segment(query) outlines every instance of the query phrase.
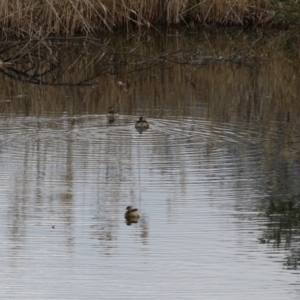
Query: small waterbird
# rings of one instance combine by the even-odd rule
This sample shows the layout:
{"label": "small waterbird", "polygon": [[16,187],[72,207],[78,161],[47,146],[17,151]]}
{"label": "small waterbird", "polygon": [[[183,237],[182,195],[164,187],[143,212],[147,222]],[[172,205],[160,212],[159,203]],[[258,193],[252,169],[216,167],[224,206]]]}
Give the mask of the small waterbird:
{"label": "small waterbird", "polygon": [[149,127],[149,123],[141,116],[137,122],[136,120],[135,127],[137,129],[148,129]]}
{"label": "small waterbird", "polygon": [[137,208],[133,208],[132,206],[127,206],[126,209],[125,215],[125,219],[131,221],[136,221],[140,218],[140,214]]}
{"label": "small waterbird", "polygon": [[113,120],[119,116],[117,112],[115,111],[113,107],[109,107],[107,114],[107,118],[110,120]]}

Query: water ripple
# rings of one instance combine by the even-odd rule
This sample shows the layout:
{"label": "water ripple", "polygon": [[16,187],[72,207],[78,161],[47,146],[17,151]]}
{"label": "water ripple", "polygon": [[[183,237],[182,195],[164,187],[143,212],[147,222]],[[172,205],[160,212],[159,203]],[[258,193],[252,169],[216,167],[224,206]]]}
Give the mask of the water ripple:
{"label": "water ripple", "polygon": [[[273,241],[271,237],[264,237],[270,224],[265,207],[274,170],[268,168],[264,144],[267,139],[262,130],[252,124],[230,123],[216,123],[199,118],[178,118],[160,119],[148,118],[150,129],[140,134],[134,127],[135,116],[122,115],[112,124],[108,123],[105,115],[86,115],[82,116],[17,117],[0,120],[0,162],[2,171],[0,175],[0,227],[2,242],[0,246],[2,271],[6,274],[1,287],[14,287],[13,291],[4,288],[0,293],[4,298],[25,299],[55,298],[66,299],[107,299],[128,298],[133,294],[144,299],[198,299],[202,297],[212,299],[271,299],[292,299],[296,293],[288,284],[295,281],[294,275],[281,267],[286,255],[286,249],[275,250],[267,246]],[[138,223],[126,225],[124,214],[126,205],[134,205],[140,209],[142,216]]]}

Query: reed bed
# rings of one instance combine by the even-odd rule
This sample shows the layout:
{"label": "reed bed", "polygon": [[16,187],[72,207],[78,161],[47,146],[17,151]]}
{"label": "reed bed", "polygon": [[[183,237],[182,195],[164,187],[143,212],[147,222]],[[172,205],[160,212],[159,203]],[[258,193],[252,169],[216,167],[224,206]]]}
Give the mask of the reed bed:
{"label": "reed bed", "polygon": [[125,0],[121,1],[113,0],[80,0],[76,1],[46,0],[37,1],[33,0],[10,0],[0,0],[0,18],[1,30],[3,34],[12,34],[20,36],[41,37],[52,35],[64,35],[73,36],[78,33],[86,35],[101,31],[111,32],[118,28],[126,29],[135,28],[157,28],[160,23],[168,26],[182,24],[193,26],[200,24],[239,25],[243,26],[276,24],[276,15],[285,16],[279,12],[289,11],[295,7],[286,4],[294,1],[279,2],[272,0],[212,0],[208,1],[200,0]]}

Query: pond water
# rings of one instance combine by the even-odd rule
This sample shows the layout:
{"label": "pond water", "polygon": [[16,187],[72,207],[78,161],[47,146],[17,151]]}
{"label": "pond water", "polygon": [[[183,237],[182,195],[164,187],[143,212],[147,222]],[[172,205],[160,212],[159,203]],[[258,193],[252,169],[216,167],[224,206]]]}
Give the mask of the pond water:
{"label": "pond water", "polygon": [[[44,87],[12,81],[15,87],[1,92],[0,139],[0,232],[1,236],[0,255],[2,270],[0,295],[6,299],[128,299],[133,297],[147,299],[299,299],[299,232],[300,184],[298,116],[296,73],[287,75],[291,77],[289,89],[283,96],[285,77],[282,81],[270,66],[259,66],[259,74],[248,67],[233,70],[232,65],[212,64],[200,68],[202,77],[192,77],[200,69],[193,67],[151,69],[141,75],[109,75],[87,87]],[[127,205],[137,207],[142,214],[138,222],[128,225],[123,217]],[[120,116],[113,122],[108,121],[105,112],[110,104],[118,105]],[[135,130],[134,123],[142,113],[151,127],[142,133]],[[283,68],[285,57],[272,57],[277,69]],[[276,86],[270,82],[272,73],[278,80]],[[214,34],[210,42],[218,40]]]}

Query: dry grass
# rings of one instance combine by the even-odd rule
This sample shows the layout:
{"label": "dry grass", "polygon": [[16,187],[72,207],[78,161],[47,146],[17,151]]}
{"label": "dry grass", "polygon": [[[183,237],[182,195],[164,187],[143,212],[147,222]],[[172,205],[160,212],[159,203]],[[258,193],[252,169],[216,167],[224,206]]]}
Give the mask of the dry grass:
{"label": "dry grass", "polygon": [[273,17],[274,13],[271,9],[269,0],[265,1],[261,0],[238,0],[222,1],[214,0],[212,1],[203,1],[198,4],[196,4],[200,1],[190,1],[196,3],[189,10],[189,15],[191,20],[202,23],[211,23],[223,25],[252,25],[267,24],[271,22]]}
{"label": "dry grass", "polygon": [[212,23],[226,25],[248,25],[267,24],[271,22],[274,13],[270,6],[271,0],[213,0],[209,1],[199,0],[124,0],[120,1],[114,0],[83,0],[73,1],[51,0],[29,0],[25,1],[21,0],[0,0],[0,12],[1,28],[3,33],[8,34],[24,35],[32,37],[44,37],[50,35],[65,35],[72,36],[77,33],[88,34],[99,31],[112,31],[117,28],[129,28],[133,27],[144,28],[156,27],[159,24],[173,25],[181,23],[193,25],[200,23]]}

